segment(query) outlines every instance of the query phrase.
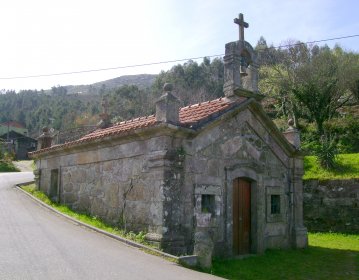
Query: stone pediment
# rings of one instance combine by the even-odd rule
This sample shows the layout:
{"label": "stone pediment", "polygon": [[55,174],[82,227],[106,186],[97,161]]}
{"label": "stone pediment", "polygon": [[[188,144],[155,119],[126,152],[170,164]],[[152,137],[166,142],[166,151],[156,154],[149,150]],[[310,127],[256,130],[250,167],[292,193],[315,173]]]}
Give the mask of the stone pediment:
{"label": "stone pediment", "polygon": [[199,154],[205,156],[211,155],[220,158],[227,158],[229,159],[235,157],[251,159],[257,161],[261,160],[261,154],[267,150],[267,146],[264,142],[251,128],[247,122],[245,122],[240,125],[236,127],[232,127],[229,123],[227,129],[223,129],[224,133],[217,139],[210,144],[199,151]]}
{"label": "stone pediment", "polygon": [[251,160],[248,161],[238,162],[234,164],[227,167],[225,167],[228,171],[232,171],[236,169],[239,169],[244,167],[249,168],[256,171],[258,173],[263,173],[265,169],[265,166],[263,162],[259,162]]}

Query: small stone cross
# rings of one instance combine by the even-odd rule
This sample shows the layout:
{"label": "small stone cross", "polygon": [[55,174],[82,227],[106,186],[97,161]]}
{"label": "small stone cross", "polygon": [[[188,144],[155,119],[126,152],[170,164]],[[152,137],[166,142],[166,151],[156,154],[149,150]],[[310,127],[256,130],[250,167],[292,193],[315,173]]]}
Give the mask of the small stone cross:
{"label": "small stone cross", "polygon": [[244,28],[248,28],[249,26],[250,25],[246,22],[244,22],[244,18],[242,13],[240,13],[238,18],[236,18],[234,19],[234,23],[238,24],[239,26],[239,39],[240,41],[244,41]]}

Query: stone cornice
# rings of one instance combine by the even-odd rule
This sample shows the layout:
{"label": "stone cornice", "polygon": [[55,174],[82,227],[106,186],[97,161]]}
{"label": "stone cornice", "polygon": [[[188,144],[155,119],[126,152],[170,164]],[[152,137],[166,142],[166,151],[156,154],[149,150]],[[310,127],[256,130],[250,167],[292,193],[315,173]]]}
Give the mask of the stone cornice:
{"label": "stone cornice", "polygon": [[267,130],[269,133],[276,141],[278,143],[283,147],[287,155],[291,157],[294,156],[298,156],[302,155],[302,152],[298,150],[291,144],[290,144],[271,119],[269,118],[264,110],[260,104],[254,100],[251,100],[253,101],[249,104],[249,108],[255,116],[257,116],[259,121],[260,121]]}

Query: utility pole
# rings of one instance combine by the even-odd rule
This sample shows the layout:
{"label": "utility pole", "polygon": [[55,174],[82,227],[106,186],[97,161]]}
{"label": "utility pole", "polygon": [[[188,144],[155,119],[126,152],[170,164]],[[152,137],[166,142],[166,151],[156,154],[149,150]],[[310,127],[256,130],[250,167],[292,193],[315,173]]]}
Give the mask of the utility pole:
{"label": "utility pole", "polygon": [[11,152],[11,148],[9,142],[9,126],[10,122],[8,119],[7,126],[7,149],[9,153]]}
{"label": "utility pole", "polygon": [[7,125],[7,142],[6,140],[7,144],[7,148],[9,153],[11,153],[12,149],[12,144],[10,142],[9,132],[10,122],[13,120],[9,119],[8,118]]}
{"label": "utility pole", "polygon": [[10,120],[8,120],[7,125],[7,142],[9,142],[9,128]]}

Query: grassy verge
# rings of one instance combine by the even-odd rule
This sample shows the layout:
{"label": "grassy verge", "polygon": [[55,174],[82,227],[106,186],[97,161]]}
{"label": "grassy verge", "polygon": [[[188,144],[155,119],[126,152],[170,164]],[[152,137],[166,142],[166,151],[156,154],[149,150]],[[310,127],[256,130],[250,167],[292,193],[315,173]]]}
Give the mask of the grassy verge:
{"label": "grassy verge", "polygon": [[337,156],[338,169],[334,170],[326,170],[320,167],[315,156],[306,156],[304,159],[304,167],[305,173],[302,179],[316,179],[321,180],[342,179],[346,179],[359,178],[359,153],[355,154],[341,154]]}
{"label": "grassy verge", "polygon": [[14,166],[12,162],[8,162],[6,161],[0,160],[0,172],[19,172],[19,170]]}
{"label": "grassy verge", "polygon": [[[213,267],[209,273],[229,279],[263,279],[267,280],[288,279],[324,279],[322,280],[333,279],[353,280],[359,279],[359,235],[349,235],[334,233],[311,233],[309,236],[309,247],[305,249],[293,250],[269,250],[263,255],[250,257],[245,259],[232,259],[228,260],[216,259],[213,262]],[[29,185],[22,188],[42,201],[50,205],[59,211],[83,222],[109,232],[140,243],[144,243],[144,233],[135,234],[131,232],[126,232],[122,230],[108,225],[96,218],[88,215],[76,213],[67,207],[51,202],[45,194],[35,190],[35,185]]]}
{"label": "grassy verge", "polygon": [[309,234],[309,242],[310,246],[306,249],[296,250],[268,250],[264,255],[251,257],[246,259],[238,260],[234,259],[230,260],[215,260],[213,266],[211,273],[223,277],[230,279],[267,279],[265,280],[276,279],[337,279],[350,280],[359,279],[359,235],[349,235],[329,233],[315,233]]}
{"label": "grassy verge", "polygon": [[34,160],[32,160],[31,167],[33,171],[36,169],[36,164]]}
{"label": "grassy verge", "polygon": [[87,224],[108,232],[139,243],[143,244],[147,246],[152,246],[145,242],[145,233],[143,232],[135,233],[130,231],[130,232],[111,226],[102,221],[96,217],[85,214],[79,213],[72,210],[69,207],[52,202],[44,193],[35,189],[35,184],[30,184],[32,185],[23,186],[22,189],[31,194],[43,202],[49,205],[60,212]]}

